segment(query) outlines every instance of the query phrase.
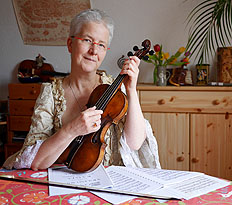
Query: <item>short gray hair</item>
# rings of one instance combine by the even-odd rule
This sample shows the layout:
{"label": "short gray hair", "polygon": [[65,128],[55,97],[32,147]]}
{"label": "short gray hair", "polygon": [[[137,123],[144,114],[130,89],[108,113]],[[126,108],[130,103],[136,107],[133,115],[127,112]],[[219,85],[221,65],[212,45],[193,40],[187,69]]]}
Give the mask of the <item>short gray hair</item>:
{"label": "short gray hair", "polygon": [[69,35],[71,36],[75,36],[76,34],[80,32],[82,25],[87,22],[92,22],[103,23],[107,28],[109,32],[109,46],[111,42],[113,37],[114,25],[113,19],[109,16],[103,11],[96,9],[89,9],[81,12],[72,19],[70,26],[70,31]]}

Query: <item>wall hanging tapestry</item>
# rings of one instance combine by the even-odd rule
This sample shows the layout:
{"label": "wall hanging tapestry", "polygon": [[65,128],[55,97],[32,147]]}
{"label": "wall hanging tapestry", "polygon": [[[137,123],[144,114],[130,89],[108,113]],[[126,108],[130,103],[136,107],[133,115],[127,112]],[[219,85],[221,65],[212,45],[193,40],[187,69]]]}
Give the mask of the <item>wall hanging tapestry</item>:
{"label": "wall hanging tapestry", "polygon": [[24,44],[31,45],[41,45],[46,46],[59,45],[66,45],[66,43],[69,31],[69,27],[71,19],[78,13],[83,10],[90,8],[90,0],[12,0],[13,2],[14,9],[20,31]]}

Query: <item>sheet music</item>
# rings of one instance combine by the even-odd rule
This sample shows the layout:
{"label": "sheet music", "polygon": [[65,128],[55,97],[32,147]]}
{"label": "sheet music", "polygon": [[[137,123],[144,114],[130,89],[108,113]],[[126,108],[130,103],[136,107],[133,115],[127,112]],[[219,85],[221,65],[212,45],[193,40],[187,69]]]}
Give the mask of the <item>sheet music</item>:
{"label": "sheet music", "polygon": [[[151,194],[160,196],[173,197],[180,199],[188,199],[205,194],[209,192],[226,186],[230,184],[230,182],[206,175],[202,173],[198,172],[183,171],[173,170],[157,169],[145,168],[136,168],[122,167],[112,166],[105,169],[111,178],[115,186],[111,189],[118,189],[123,190],[129,188],[127,191],[138,192],[147,194]],[[118,195],[114,194],[104,193],[93,193],[113,204],[118,204],[130,200],[136,197]],[[147,189],[139,190],[136,182],[129,185],[127,180],[124,185],[125,176],[136,181],[142,178],[144,183],[148,185]],[[149,183],[144,179],[148,179]],[[139,187],[141,186],[139,182]],[[160,201],[165,201],[161,200],[157,200]]]}
{"label": "sheet music", "polygon": [[182,198],[186,199],[190,199],[201,195],[209,192],[226,186],[230,184],[230,182],[224,180],[218,179],[218,178],[206,175],[200,175],[202,176],[197,176],[192,178],[188,180],[183,181],[179,183],[174,184],[167,188],[172,193],[177,196],[182,196]]}
{"label": "sheet music", "polygon": [[[58,169],[57,170],[49,169],[49,180],[52,181],[78,185],[106,188],[108,187],[112,190],[119,190],[127,192],[141,193],[161,196],[189,199],[229,185],[229,181],[224,180],[209,176],[199,172],[171,170],[160,169],[142,168],[132,168],[120,166],[111,166],[104,169],[103,165],[98,168],[94,172],[77,174],[76,172],[66,168]],[[99,192],[93,191],[94,194],[113,204],[122,203],[137,197],[135,197],[129,195],[115,194],[103,192]],[[49,194],[50,196],[63,194],[84,192],[80,190],[54,187],[49,187]]]}
{"label": "sheet music", "polygon": [[[115,166],[111,166],[105,169],[113,182],[114,186],[113,186],[112,190],[121,190],[129,192],[141,193],[145,193],[146,194],[151,192],[155,189],[159,189],[162,188],[162,184],[150,180],[150,176],[147,176],[136,173],[130,172],[128,172],[127,167]],[[113,204],[118,204],[138,197],[135,197],[127,195],[122,195],[109,193],[97,192],[91,192],[96,195]]]}
{"label": "sheet music", "polygon": [[195,176],[204,175],[203,173],[197,172],[188,171],[172,170],[163,169],[145,168],[133,168],[127,167],[129,168],[125,168],[129,171],[134,172],[138,171],[138,174],[141,174],[141,172],[150,176],[153,176],[149,179],[157,182],[158,182],[164,185],[164,186],[168,185],[189,179],[195,177]]}
{"label": "sheet music", "polygon": [[[112,187],[113,185],[112,181],[111,180],[106,172],[104,167],[101,164],[97,169],[92,172],[82,173],[77,173],[77,172],[67,168],[67,167],[57,169],[49,168],[48,171],[48,175],[49,181],[58,182],[69,184],[79,185],[93,187],[98,187],[103,188]],[[52,186],[49,186],[49,196],[60,195],[64,194],[77,193],[81,193],[86,192],[85,190],[81,190],[69,188],[65,188]]]}

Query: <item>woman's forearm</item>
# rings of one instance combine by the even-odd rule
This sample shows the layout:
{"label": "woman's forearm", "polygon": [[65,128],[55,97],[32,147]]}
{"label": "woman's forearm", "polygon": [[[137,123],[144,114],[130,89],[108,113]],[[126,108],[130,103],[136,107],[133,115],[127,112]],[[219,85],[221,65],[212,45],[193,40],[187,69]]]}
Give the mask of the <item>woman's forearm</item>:
{"label": "woman's forearm", "polygon": [[138,98],[136,89],[135,91],[129,93],[128,96],[128,102],[129,104],[126,119],[124,131],[124,134],[126,138],[127,143],[131,149],[136,150],[138,150],[141,146],[144,141],[146,136],[145,133],[145,124],[143,115]]}
{"label": "woman's forearm", "polygon": [[65,132],[61,129],[56,133],[43,142],[43,143],[40,147],[31,165],[32,170],[45,169],[51,166],[59,157],[63,152],[69,145],[71,143],[72,139],[65,134],[67,132]]}

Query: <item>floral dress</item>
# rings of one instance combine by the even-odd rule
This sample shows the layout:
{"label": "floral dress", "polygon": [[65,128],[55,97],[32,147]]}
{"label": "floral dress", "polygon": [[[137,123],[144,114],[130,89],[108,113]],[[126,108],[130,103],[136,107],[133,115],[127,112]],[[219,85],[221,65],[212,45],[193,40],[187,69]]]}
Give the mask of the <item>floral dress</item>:
{"label": "floral dress", "polygon": [[[62,126],[62,116],[66,109],[66,100],[64,96],[64,91],[62,86],[63,78],[57,78],[51,83],[43,83],[41,86],[41,91],[36,101],[34,112],[32,116],[30,130],[20,151],[19,151],[8,158],[2,166],[9,169],[15,168],[18,169],[26,168],[30,168],[33,161],[42,143],[49,137],[59,130]],[[123,134],[125,118],[122,118],[118,124],[112,124],[107,131],[105,135],[105,141],[107,145],[105,151],[103,162],[103,165],[107,166],[112,165],[120,165],[138,167],[145,167],[160,168],[158,153],[158,146],[150,125],[148,121],[144,119],[146,124],[146,138],[140,149],[136,151],[130,149]],[[103,71],[99,71],[96,73],[100,75],[100,84],[110,84],[113,82],[113,78],[109,76]],[[122,90],[125,89],[122,85]]]}

